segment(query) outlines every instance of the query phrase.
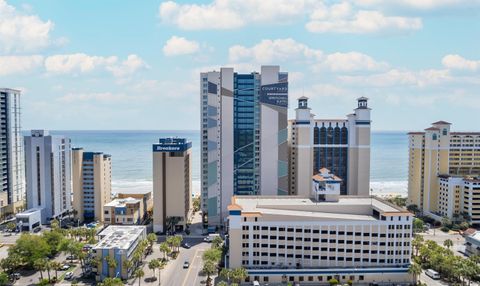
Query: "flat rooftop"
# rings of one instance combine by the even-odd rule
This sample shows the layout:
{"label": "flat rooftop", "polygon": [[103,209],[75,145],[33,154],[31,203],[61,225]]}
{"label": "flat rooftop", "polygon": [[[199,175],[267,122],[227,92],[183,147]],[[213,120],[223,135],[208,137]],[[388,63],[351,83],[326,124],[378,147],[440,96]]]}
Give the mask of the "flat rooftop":
{"label": "flat rooftop", "polygon": [[103,206],[110,207],[126,207],[127,204],[133,204],[142,202],[138,199],[137,199],[129,197],[127,198],[119,198],[115,199],[108,203]]}
{"label": "flat rooftop", "polygon": [[101,232],[100,231],[99,236],[103,237],[94,247],[93,249],[108,249],[115,248],[119,249],[128,250],[134,241],[145,231],[146,227],[144,226],[129,226],[117,225],[109,226]]}
{"label": "flat rooftop", "polygon": [[232,203],[229,207],[229,210],[239,210],[243,213],[253,213],[269,215],[309,217],[331,219],[366,220],[378,220],[373,215],[373,211],[375,210],[384,215],[412,215],[407,211],[375,197],[349,196],[340,196],[338,202],[323,202],[316,201],[308,197],[288,196],[236,196],[232,199]]}
{"label": "flat rooftop", "polygon": [[115,193],[120,194],[147,194],[153,192],[150,190],[120,190],[122,191],[118,191]]}

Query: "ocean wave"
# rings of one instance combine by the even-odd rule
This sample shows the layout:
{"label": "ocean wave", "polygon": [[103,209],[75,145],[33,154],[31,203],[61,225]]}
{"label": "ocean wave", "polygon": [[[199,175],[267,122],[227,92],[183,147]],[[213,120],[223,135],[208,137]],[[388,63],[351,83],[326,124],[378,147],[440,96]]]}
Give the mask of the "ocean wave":
{"label": "ocean wave", "polygon": [[396,196],[394,195],[407,196],[408,194],[408,181],[381,181],[377,182],[370,182],[370,188],[372,189],[372,193],[375,195],[386,196]]}
{"label": "ocean wave", "polygon": [[[136,192],[153,191],[153,182],[150,180],[112,180],[112,193],[115,194],[120,193],[123,191]],[[192,192],[195,196],[200,194],[200,181],[196,180],[192,180]]]}

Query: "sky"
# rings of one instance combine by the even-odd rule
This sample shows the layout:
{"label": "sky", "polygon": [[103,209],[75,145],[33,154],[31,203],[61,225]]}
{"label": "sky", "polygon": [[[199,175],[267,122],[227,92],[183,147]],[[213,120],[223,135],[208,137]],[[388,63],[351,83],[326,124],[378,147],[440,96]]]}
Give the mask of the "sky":
{"label": "sky", "polygon": [[200,117],[199,73],[229,66],[243,73],[259,71],[262,64],[280,65],[282,71],[289,72],[290,117],[293,117],[297,98],[303,95],[310,98],[309,105],[318,118],[343,118],[356,107],[356,97],[367,96],[372,110],[372,130],[421,130],[438,120],[450,121],[456,131],[480,131],[480,0],[355,0],[333,1],[311,0],[266,0],[146,1],[92,0],[76,1],[54,0],[0,0],[0,87],[22,89],[22,129],[99,130],[198,130]]}

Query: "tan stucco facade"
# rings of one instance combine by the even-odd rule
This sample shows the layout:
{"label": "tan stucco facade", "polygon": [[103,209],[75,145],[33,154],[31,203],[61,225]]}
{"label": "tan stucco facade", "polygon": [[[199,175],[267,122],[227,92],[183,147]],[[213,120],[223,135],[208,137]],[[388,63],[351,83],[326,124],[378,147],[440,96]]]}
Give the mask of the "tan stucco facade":
{"label": "tan stucco facade", "polygon": [[86,219],[90,219],[103,222],[104,218],[104,213],[103,206],[107,203],[111,201],[111,157],[102,153],[85,152],[80,148],[72,150],[72,176],[73,198],[73,207],[76,212],[76,216],[81,222]]}
{"label": "tan stucco facade", "polygon": [[153,152],[153,210],[154,232],[162,232],[166,231],[167,218],[174,217],[178,218],[177,226],[185,229],[189,218],[191,207],[191,194],[192,190],[191,175],[191,166],[192,162],[191,153],[191,149],[180,152]]}

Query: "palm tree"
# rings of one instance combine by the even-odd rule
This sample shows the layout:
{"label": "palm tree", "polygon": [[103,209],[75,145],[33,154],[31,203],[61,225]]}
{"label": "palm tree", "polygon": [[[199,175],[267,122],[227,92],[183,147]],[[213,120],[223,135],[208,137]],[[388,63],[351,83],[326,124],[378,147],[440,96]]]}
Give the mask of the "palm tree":
{"label": "palm tree", "polygon": [[230,283],[230,279],[232,278],[233,271],[227,268],[223,268],[223,270],[222,268],[219,274],[220,277],[224,279],[228,282],[228,284]]}
{"label": "palm tree", "polygon": [[411,274],[412,274],[414,281],[415,285],[417,283],[418,279],[418,275],[420,275],[422,271],[422,269],[420,265],[416,263],[412,263],[409,267],[408,271],[410,275]]}
{"label": "palm tree", "polygon": [[153,271],[153,277],[151,278],[156,278],[156,269],[160,267],[160,262],[156,259],[151,260],[148,264],[148,268]]}
{"label": "palm tree", "polygon": [[127,269],[126,270],[127,276],[128,279],[128,276],[130,268],[132,268],[133,264],[133,262],[132,261],[127,259],[128,260],[124,260],[122,264],[123,268]]}
{"label": "palm tree", "polygon": [[51,267],[55,270],[55,279],[58,279],[58,270],[61,266],[61,264],[60,263],[56,261],[52,261],[51,263]]}
{"label": "palm tree", "polygon": [[40,259],[35,260],[34,264],[34,268],[40,272],[41,280],[43,280],[44,279],[43,274],[44,269],[45,271],[46,265],[46,259],[42,258],[38,258]]}
{"label": "palm tree", "polygon": [[232,271],[232,277],[234,281],[235,282],[240,283],[245,280],[245,279],[248,275],[248,273],[246,269],[242,267],[238,268],[237,268]]}
{"label": "palm tree", "polygon": [[155,233],[151,233],[147,235],[147,240],[149,243],[150,248],[152,248],[154,243],[157,241],[157,237]]}
{"label": "palm tree", "polygon": [[212,244],[212,248],[216,248],[220,247],[223,243],[223,241],[221,237],[219,236],[217,236],[213,239]]}
{"label": "palm tree", "polygon": [[48,276],[48,280],[49,282],[51,281],[50,270],[52,269],[52,265],[51,261],[46,260],[45,267],[45,268],[47,271]]}
{"label": "palm tree", "polygon": [[145,274],[144,271],[140,268],[138,268],[134,273],[134,277],[139,279],[138,282],[139,284],[138,285],[140,286],[142,276],[143,278]]}
{"label": "palm tree", "polygon": [[418,253],[420,249],[423,244],[424,238],[423,240],[423,236],[419,235],[415,235],[414,240],[413,238],[412,244],[415,249],[415,256],[418,256]]}
{"label": "palm tree", "polygon": [[444,241],[443,244],[448,249],[453,246],[453,241],[450,239],[448,239]]}
{"label": "palm tree", "polygon": [[168,255],[171,251],[171,250],[167,242],[164,242],[160,244],[160,250],[164,255],[164,260],[168,261]]}
{"label": "palm tree", "polygon": [[207,279],[206,284],[207,286],[211,286],[211,277],[209,277],[217,272],[217,269],[215,263],[209,260],[207,260],[207,262],[206,260],[202,269],[202,272],[207,275]]}
{"label": "palm tree", "polygon": [[[113,270],[111,272],[113,273],[115,269],[116,267],[117,269],[117,262],[114,258],[110,256],[107,256],[104,258],[107,263],[107,264],[109,268],[109,270]],[[110,271],[109,272],[110,274]]]}

